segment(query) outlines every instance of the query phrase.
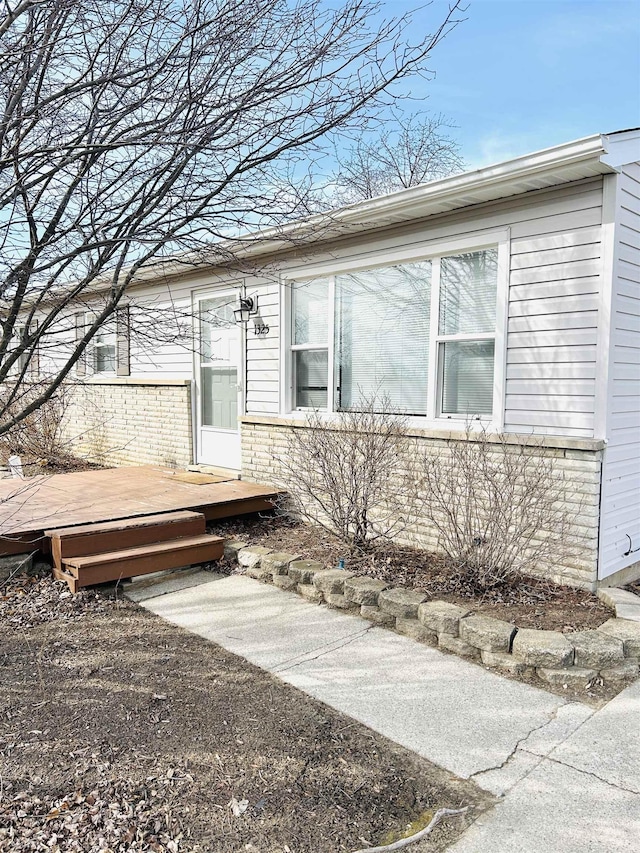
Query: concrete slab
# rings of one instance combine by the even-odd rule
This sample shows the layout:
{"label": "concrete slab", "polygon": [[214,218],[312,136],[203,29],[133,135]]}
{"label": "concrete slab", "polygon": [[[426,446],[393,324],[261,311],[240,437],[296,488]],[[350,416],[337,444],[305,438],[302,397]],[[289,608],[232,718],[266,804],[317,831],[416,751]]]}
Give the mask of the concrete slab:
{"label": "concrete slab", "polygon": [[0,581],[3,581],[10,577],[11,575],[31,571],[33,564],[33,552],[25,553],[0,557]]}
{"label": "concrete slab", "polygon": [[499,765],[507,759],[520,741],[555,717],[564,700],[558,696],[500,676],[468,662],[371,625],[359,618],[307,603],[295,594],[286,593],[243,576],[232,576],[203,586],[154,597],[142,602],[149,610],[242,656],[329,705],[349,715],[463,778]]}
{"label": "concrete slab", "polygon": [[568,702],[567,704],[559,707],[554,718],[545,726],[532,732],[521,744],[520,748],[530,753],[543,757],[548,755],[581,726],[595,713],[595,709],[578,702]]}
{"label": "concrete slab", "polygon": [[[551,753],[550,758],[596,776],[610,783],[636,793],[640,795],[640,735],[637,730],[640,719],[640,681],[636,681],[595,714]],[[640,849],[640,835],[636,849]]]}
{"label": "concrete slab", "polygon": [[504,762],[520,740],[526,738],[532,730],[548,722],[563,702],[561,698],[500,676],[460,659],[380,628],[371,628],[365,635],[353,638],[346,644],[310,659],[276,671],[285,681],[349,715],[417,753],[465,778]]}
{"label": "concrete slab", "polygon": [[287,593],[244,576],[234,575],[195,589],[186,589],[167,595],[152,598],[142,602],[146,608],[168,620],[222,646],[267,670],[286,665],[320,649],[333,646],[365,632],[369,626],[358,617],[348,616],[310,604],[294,594]]}
{"label": "concrete slab", "polygon": [[478,819],[457,843],[447,849],[453,853],[560,853],[637,853],[640,836],[640,796],[612,786],[589,775],[543,758],[535,769],[519,782],[495,808]]}
{"label": "concrete slab", "polygon": [[502,766],[477,774],[473,778],[478,785],[496,795],[502,797],[530,773],[543,760],[538,756],[523,750],[517,749],[513,755]]}
{"label": "concrete slab", "polygon": [[140,580],[135,580],[124,588],[124,596],[135,602],[142,602],[152,598],[181,590],[200,586],[223,578],[225,576],[199,569],[189,569],[180,571],[164,572],[152,575],[140,576]]}

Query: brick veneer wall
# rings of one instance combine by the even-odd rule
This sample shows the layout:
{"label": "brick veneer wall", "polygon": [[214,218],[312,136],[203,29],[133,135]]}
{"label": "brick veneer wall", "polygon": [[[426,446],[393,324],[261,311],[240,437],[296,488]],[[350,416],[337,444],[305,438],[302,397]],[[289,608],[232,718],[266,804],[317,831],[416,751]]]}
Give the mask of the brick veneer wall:
{"label": "brick veneer wall", "polygon": [[[602,450],[599,443],[570,439],[557,439],[545,437],[532,451],[552,460],[553,475],[565,482],[568,508],[574,517],[573,534],[580,543],[574,554],[560,566],[539,566],[539,574],[555,581],[594,590],[597,582],[597,560]],[[255,416],[242,418],[242,477],[249,480],[278,483],[278,456],[286,452],[288,431],[292,428],[290,420]],[[433,550],[438,548],[436,532],[425,520],[418,520],[400,541]],[[448,434],[416,430],[415,437],[419,449],[435,455],[446,453],[449,443],[459,439],[451,438]]]}
{"label": "brick veneer wall", "polygon": [[71,402],[64,421],[64,432],[74,453],[95,462],[108,465],[136,465],[153,464],[174,467],[185,467],[193,461],[192,443],[191,393],[189,383],[135,380],[127,379],[85,383],[70,390]]}

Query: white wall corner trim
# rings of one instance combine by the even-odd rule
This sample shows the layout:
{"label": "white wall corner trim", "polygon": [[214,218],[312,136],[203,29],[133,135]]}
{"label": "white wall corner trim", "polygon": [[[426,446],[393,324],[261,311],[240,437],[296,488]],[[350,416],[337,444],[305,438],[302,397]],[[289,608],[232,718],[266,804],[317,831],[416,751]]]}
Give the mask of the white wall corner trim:
{"label": "white wall corner trim", "polygon": [[594,438],[606,440],[608,433],[608,414],[610,402],[611,374],[611,329],[614,282],[617,271],[616,219],[619,209],[619,179],[617,174],[604,176],[603,184],[601,284],[598,311],[598,325],[596,359]]}

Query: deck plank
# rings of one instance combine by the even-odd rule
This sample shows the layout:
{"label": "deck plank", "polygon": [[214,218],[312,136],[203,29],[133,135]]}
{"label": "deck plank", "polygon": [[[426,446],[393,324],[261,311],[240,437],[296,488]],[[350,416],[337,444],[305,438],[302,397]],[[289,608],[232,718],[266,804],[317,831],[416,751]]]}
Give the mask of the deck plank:
{"label": "deck plank", "polygon": [[95,470],[36,477],[21,481],[15,480],[0,480],[0,537],[40,533],[53,527],[60,528],[180,510],[203,511],[207,517],[226,517],[256,510],[251,507],[266,505],[281,492],[275,487],[238,480],[223,480],[214,483],[192,484],[177,478],[178,471],[152,466],[142,466]]}

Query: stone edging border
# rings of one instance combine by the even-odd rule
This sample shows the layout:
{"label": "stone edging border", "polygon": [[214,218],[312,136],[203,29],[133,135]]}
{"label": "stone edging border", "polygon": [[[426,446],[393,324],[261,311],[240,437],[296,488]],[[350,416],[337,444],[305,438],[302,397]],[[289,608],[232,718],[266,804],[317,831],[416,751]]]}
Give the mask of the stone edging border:
{"label": "stone edging border", "polygon": [[598,596],[615,610],[616,616],[595,629],[566,634],[556,631],[518,628],[514,625],[492,617],[471,614],[468,608],[442,601],[428,601],[426,595],[408,588],[392,587],[377,579],[356,575],[343,569],[325,569],[321,563],[235,540],[226,540],[224,544],[225,558],[238,561],[250,577],[276,585],[280,589],[296,592],[310,602],[325,603],[332,608],[358,614],[378,626],[393,629],[406,636],[513,675],[535,675],[551,685],[583,688],[598,676],[608,683],[618,683],[638,677],[640,658],[640,598],[627,591],[611,588],[600,589]]}

